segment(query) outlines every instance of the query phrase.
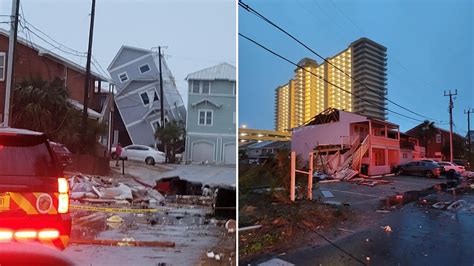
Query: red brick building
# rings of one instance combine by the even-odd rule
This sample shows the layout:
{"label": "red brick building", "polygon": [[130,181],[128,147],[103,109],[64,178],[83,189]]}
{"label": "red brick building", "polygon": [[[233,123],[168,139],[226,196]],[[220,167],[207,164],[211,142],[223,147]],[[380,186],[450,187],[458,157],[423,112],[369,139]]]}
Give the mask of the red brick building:
{"label": "red brick building", "polygon": [[[38,45],[32,43],[19,37],[15,49],[15,59],[13,84],[35,77],[40,77],[46,81],[52,81],[56,78],[63,80],[66,88],[68,89],[70,98],[82,104],[83,102],[85,82],[85,68],[73,62]],[[3,115],[5,100],[8,46],[9,40],[7,31],[0,28],[0,121],[3,121]],[[107,93],[101,93],[99,89],[103,84],[100,82],[107,82],[107,78],[96,73],[92,72],[91,76],[88,106],[99,113],[103,112],[106,105],[106,101]]]}
{"label": "red brick building", "polygon": [[[449,160],[450,158],[449,148],[450,142],[450,132],[447,130],[439,128],[435,128],[433,134],[427,134],[423,133],[423,128],[424,124],[423,123],[405,132],[408,134],[417,137],[420,141],[420,146],[426,146],[426,158],[431,158],[441,160]],[[460,135],[453,132],[453,142],[455,147],[454,154],[454,159],[459,158],[459,154],[463,152],[455,148],[458,146],[464,147],[465,139],[464,137]],[[427,139],[424,138],[428,135]]]}

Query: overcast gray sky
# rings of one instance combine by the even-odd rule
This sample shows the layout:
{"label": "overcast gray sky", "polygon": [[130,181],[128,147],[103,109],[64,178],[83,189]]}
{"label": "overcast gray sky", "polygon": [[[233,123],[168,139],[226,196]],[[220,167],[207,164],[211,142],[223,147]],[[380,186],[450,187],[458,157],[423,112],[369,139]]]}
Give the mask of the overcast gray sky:
{"label": "overcast gray sky", "polygon": [[[175,77],[184,101],[187,102],[186,83],[183,79],[190,73],[223,62],[236,64],[235,1],[229,0],[202,0],[198,1],[152,0],[131,1],[115,0],[96,0],[96,11],[93,48],[93,55],[105,70],[123,44],[149,49],[160,45],[168,47],[165,51],[167,61]],[[88,39],[89,25],[89,17],[92,0],[21,0],[22,13],[26,20],[59,42],[76,50],[86,52]],[[84,66],[87,58],[65,54],[45,43],[31,34],[32,41]],[[12,0],[0,0],[0,15],[10,15]],[[9,24],[1,23],[0,27],[9,29]],[[8,21],[9,17],[1,16],[0,21]],[[20,27],[19,36],[24,37],[26,30],[22,32]]]}

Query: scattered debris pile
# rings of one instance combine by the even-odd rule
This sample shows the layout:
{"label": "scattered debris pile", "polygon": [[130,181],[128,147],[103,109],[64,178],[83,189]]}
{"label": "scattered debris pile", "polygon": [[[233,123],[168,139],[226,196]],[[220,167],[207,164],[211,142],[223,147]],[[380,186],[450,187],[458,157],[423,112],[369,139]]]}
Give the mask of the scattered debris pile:
{"label": "scattered debris pile", "polygon": [[[141,230],[145,228],[152,228],[158,224],[162,226],[171,225],[180,225],[186,228],[193,226],[199,228],[203,225],[216,225],[227,231],[235,234],[235,225],[224,229],[225,222],[229,219],[235,219],[236,213],[235,188],[231,187],[203,185],[199,182],[192,182],[182,179],[178,176],[159,179],[154,186],[141,182],[136,178],[134,182],[120,181],[105,177],[77,174],[69,177],[69,182],[71,202],[70,206],[73,223],[71,243],[82,244],[129,246],[174,247],[175,243],[171,242],[143,241],[132,239],[121,239],[116,237],[112,239],[103,239],[102,232],[112,230],[128,236],[135,230]],[[215,219],[225,219],[220,221]]]}
{"label": "scattered debris pile", "polygon": [[[344,181],[354,183],[359,185],[363,185],[372,187],[378,185],[382,185],[391,183],[390,181],[381,179],[379,178],[383,176],[367,178],[368,177],[358,173],[357,171],[348,168],[342,171],[337,175],[333,175],[325,173],[326,172],[318,171],[314,172],[313,177],[314,179],[319,181],[319,183],[328,183],[339,182]],[[389,174],[384,176],[390,176]]]}
{"label": "scattered debris pile", "polygon": [[462,173],[461,172],[461,176],[467,178],[474,178],[474,172],[472,171],[466,171]]}
{"label": "scattered debris pile", "polygon": [[84,175],[75,175],[69,179],[71,191],[71,199],[81,202],[94,203],[127,205],[138,204],[142,207],[155,208],[164,205],[165,199],[162,194],[155,190],[141,185],[133,186],[118,182],[118,183],[112,181],[112,179],[105,179],[102,177],[92,177]]}

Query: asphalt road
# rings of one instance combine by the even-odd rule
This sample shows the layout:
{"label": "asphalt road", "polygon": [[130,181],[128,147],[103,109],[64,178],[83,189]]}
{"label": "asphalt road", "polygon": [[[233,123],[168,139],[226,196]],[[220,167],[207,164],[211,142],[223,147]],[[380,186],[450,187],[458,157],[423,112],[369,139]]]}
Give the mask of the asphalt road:
{"label": "asphalt road", "polygon": [[[474,265],[474,259],[474,205],[474,193],[458,196],[443,194],[436,194],[426,197],[434,201],[446,201],[465,200],[464,206],[456,211],[450,210],[440,210],[432,208],[430,204],[423,207],[412,202],[399,210],[388,214],[375,225],[368,229],[351,235],[336,242],[339,247],[367,265]],[[359,265],[363,264],[331,245],[325,245],[321,247],[309,247],[297,250],[277,257],[276,259],[280,259],[279,264],[273,263],[273,265],[311,265]],[[386,232],[381,227],[388,225],[392,228],[392,232]]]}

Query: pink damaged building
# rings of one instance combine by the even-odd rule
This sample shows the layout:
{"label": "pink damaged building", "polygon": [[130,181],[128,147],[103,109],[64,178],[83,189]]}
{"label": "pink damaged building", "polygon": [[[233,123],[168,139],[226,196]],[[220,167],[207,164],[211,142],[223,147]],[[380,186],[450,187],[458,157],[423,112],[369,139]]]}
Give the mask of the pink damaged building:
{"label": "pink damaged building", "polygon": [[418,139],[400,133],[398,125],[385,121],[378,120],[345,111],[329,108],[316,116],[303,126],[293,129],[292,136],[291,149],[304,160],[307,161],[309,152],[314,152],[316,167],[339,178],[344,178],[344,175],[354,175],[358,173],[363,176],[372,176],[388,174],[397,165],[421,158],[423,151],[418,145]]}

